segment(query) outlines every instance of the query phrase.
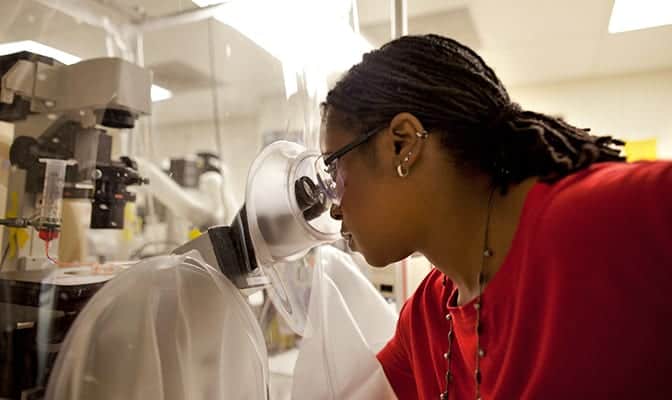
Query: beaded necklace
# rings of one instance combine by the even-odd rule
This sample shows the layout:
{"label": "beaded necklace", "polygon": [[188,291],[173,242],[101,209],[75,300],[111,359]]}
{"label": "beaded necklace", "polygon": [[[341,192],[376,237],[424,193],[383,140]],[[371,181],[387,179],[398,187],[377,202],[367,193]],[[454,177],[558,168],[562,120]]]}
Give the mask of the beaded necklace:
{"label": "beaded necklace", "polygon": [[[485,227],[481,264],[478,278],[479,286],[479,292],[474,305],[476,312],[476,343],[475,366],[474,377],[476,390],[475,395],[475,400],[482,400],[480,390],[481,378],[480,361],[485,355],[485,350],[480,346],[481,323],[480,319],[482,304],[482,296],[485,279],[484,270],[487,259],[493,255],[493,251],[489,248],[489,236],[490,220],[495,190],[493,189],[489,196]],[[440,396],[440,400],[448,400],[449,396],[450,383],[452,382],[453,378],[451,371],[452,346],[454,333],[453,326],[453,319],[451,314],[447,313],[445,317],[449,324],[448,341],[448,351],[442,355],[446,359],[447,365],[447,370],[445,376],[446,385],[445,390]],[[447,277],[444,276],[443,284],[446,285]]]}

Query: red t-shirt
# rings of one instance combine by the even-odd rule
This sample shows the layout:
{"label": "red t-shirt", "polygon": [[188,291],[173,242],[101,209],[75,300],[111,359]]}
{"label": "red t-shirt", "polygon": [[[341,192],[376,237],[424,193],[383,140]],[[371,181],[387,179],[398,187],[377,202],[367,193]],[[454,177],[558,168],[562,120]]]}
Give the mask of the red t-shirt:
{"label": "red t-shirt", "polygon": [[[480,389],[483,399],[672,399],[672,162],[648,162],[644,163],[601,163],[551,184],[536,183],[527,196],[517,231],[506,259],[483,293],[481,315],[481,346],[486,353],[481,360],[482,381]],[[399,399],[438,399],[445,386],[448,321],[444,318],[448,310],[453,315],[455,329],[451,370],[454,376],[449,399],[475,399],[475,311],[472,302],[459,307],[448,307],[450,296],[456,295],[451,281],[442,286],[443,274],[434,268],[402,309],[395,336],[377,356]]]}

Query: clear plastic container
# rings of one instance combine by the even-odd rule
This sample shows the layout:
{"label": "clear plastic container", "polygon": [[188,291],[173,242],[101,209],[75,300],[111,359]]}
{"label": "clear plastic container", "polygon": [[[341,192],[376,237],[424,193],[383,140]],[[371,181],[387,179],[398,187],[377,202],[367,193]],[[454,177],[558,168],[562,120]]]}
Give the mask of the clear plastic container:
{"label": "clear plastic container", "polygon": [[296,333],[302,334],[306,324],[307,302],[310,295],[310,283],[314,262],[313,257],[304,258],[311,248],[335,241],[339,236],[341,222],[329,217],[329,205],[321,196],[314,182],[313,202],[306,198],[306,193],[302,196],[297,196],[300,184],[317,181],[314,167],[318,152],[308,150],[302,145],[286,141],[277,141],[264,148],[251,167],[248,179],[246,200],[247,220],[258,264],[271,281],[271,285],[266,289],[271,301]]}
{"label": "clear plastic container", "polygon": [[54,229],[60,227],[62,218],[62,206],[65,181],[66,168],[69,161],[57,159],[40,159],[40,162],[45,163],[45,176],[38,222],[39,224],[38,229]]}
{"label": "clear plastic container", "polygon": [[268,361],[263,335],[251,310],[239,290],[218,271],[206,264],[194,253],[184,255],[149,258],[122,272],[99,290],[76,319],[61,347],[47,387],[45,400],[128,399],[180,400],[235,399],[266,400],[269,380]]}

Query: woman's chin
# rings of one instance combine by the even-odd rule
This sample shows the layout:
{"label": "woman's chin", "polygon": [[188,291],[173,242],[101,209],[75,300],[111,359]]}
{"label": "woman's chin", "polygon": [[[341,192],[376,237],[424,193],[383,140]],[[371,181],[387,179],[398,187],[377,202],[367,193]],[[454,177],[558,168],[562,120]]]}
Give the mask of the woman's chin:
{"label": "woman's chin", "polygon": [[392,263],[388,259],[387,254],[382,254],[379,256],[372,254],[359,246],[351,235],[346,241],[348,249],[352,252],[357,253],[363,257],[367,264],[373,267],[385,267]]}
{"label": "woman's chin", "polygon": [[385,267],[389,265],[390,264],[389,259],[388,261],[386,257],[377,257],[366,252],[359,250],[353,250],[358,253],[362,255],[362,256],[370,266],[378,268]]}

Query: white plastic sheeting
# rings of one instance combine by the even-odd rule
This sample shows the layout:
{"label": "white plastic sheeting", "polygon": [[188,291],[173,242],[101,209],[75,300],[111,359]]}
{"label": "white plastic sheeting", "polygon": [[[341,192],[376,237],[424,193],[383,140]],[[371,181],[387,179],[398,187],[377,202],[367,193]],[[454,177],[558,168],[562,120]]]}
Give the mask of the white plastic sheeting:
{"label": "white plastic sheeting", "polygon": [[[48,385],[46,400],[113,399],[154,399],[158,400],[199,399],[239,399],[268,400],[268,360],[262,333],[255,318],[238,289],[218,271],[200,261],[194,252],[183,256],[167,256],[144,260],[107,283],[92,299],[75,321],[62,347]],[[394,334],[397,315],[361,272],[348,255],[332,247],[322,247],[314,270],[305,330],[294,372],[291,398],[295,400],[376,399],[396,399],[375,355]]]}
{"label": "white plastic sheeting", "polygon": [[194,253],[181,256],[167,256],[146,260],[124,272],[104,286],[90,301],[72,326],[62,347],[48,385],[46,399],[98,399],[159,400],[208,399],[245,399],[258,400],[267,398],[268,362],[263,336],[254,316],[239,291],[218,271],[196,259]]}
{"label": "white plastic sheeting", "polygon": [[316,267],[308,310],[308,322],[294,372],[292,399],[297,400],[365,399],[370,400],[396,398],[375,355],[393,335],[397,319],[397,315],[361,272],[348,255],[334,248],[325,246],[322,250],[321,261]]}

